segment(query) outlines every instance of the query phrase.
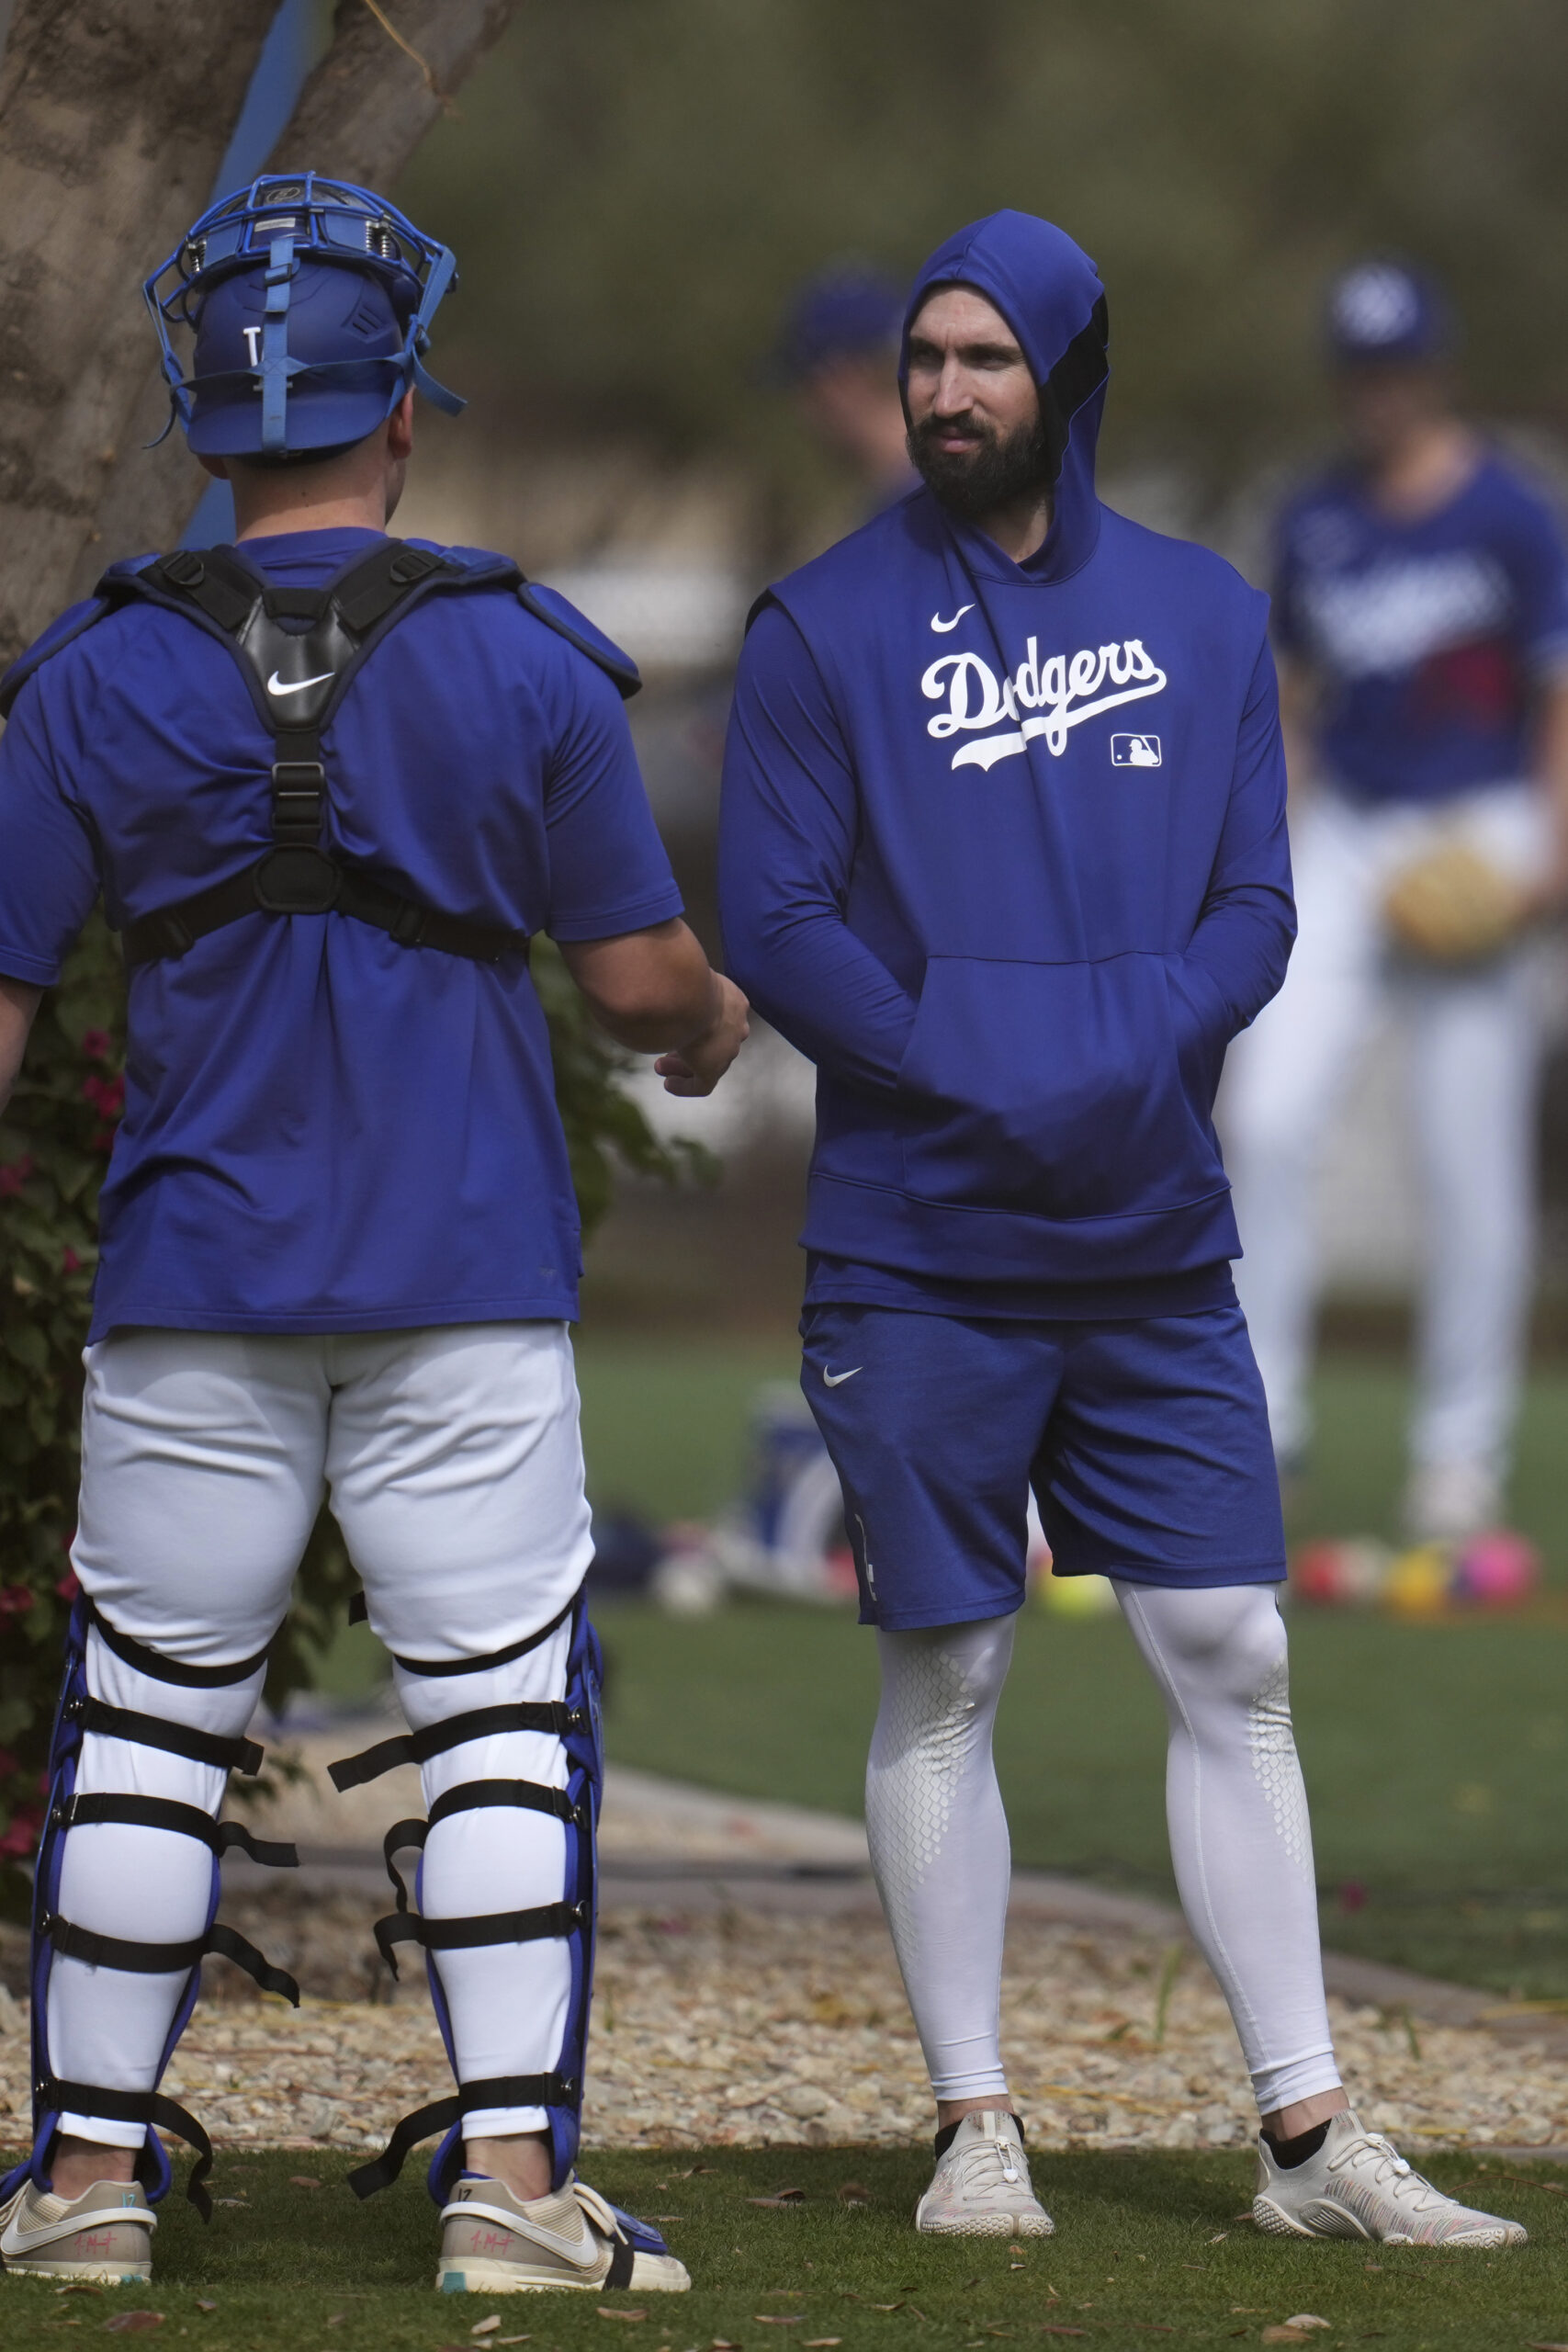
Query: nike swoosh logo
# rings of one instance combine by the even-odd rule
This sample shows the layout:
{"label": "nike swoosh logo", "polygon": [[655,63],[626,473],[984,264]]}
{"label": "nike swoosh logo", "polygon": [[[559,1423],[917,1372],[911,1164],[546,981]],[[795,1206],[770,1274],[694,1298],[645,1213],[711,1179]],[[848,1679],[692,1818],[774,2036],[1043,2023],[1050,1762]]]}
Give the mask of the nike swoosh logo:
{"label": "nike swoosh logo", "polygon": [[266,692],[275,696],[297,693],[335,677],[336,672],[320,673],[316,676],[299,681],[283,683],[276,670],[266,681]]}
{"label": "nike swoosh logo", "polygon": [[836,1375],[824,1368],[823,1377],[825,1385],[830,1388],[835,1387],[855,1375],[864,1367],[854,1367]]}
{"label": "nike swoosh logo", "polygon": [[934,613],[931,618],[931,627],[935,633],[947,633],[955,628],[965,613],[974,608],[973,603],[962,605],[952,618],[944,621]]}

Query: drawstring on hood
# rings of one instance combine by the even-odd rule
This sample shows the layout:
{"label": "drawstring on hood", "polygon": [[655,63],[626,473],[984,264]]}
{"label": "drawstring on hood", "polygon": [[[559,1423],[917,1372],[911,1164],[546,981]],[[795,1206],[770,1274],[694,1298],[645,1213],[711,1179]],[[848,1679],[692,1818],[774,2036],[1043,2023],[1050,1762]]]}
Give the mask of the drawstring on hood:
{"label": "drawstring on hood", "polygon": [[1053,528],[1040,554],[1025,568],[1034,576],[1066,577],[1092,553],[1099,535],[1099,507],[1094,481],[1095,455],[1108,376],[1106,297],[1094,265],[1066,232],[1046,220],[1014,209],[1003,209],[965,227],[937,247],[918,273],[906,310],[897,376],[908,418],[908,344],[913,322],[931,293],[944,285],[966,285],[991,301],[1008,323],[1029,362],[1038,390],[1050,458],[1054,504]]}

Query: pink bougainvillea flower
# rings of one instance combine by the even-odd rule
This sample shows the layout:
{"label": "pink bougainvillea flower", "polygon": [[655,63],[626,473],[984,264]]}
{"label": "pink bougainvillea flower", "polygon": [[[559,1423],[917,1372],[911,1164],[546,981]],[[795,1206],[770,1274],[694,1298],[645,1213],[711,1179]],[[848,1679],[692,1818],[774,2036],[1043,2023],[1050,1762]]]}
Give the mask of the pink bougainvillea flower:
{"label": "pink bougainvillea flower", "polygon": [[0,1166],[0,1197],[11,1196],[20,1192],[23,1184],[34,1172],[36,1163],[30,1155],[25,1155],[16,1162]]}
{"label": "pink bougainvillea flower", "polygon": [[118,1118],[123,1111],[125,1084],[123,1076],[100,1077],[96,1072],[91,1072],[83,1080],[80,1091],[84,1098],[105,1118]]}
{"label": "pink bougainvillea flower", "polygon": [[59,1597],[69,1601],[73,1601],[80,1592],[81,1589],[77,1577],[72,1568],[57,1581],[56,1591]]}
{"label": "pink bougainvillea flower", "polygon": [[31,1610],[38,1597],[26,1586],[0,1587],[0,1620],[22,1615]]}
{"label": "pink bougainvillea flower", "polygon": [[41,1807],[24,1805],[17,1808],[8,1826],[0,1834],[0,1858],[26,1860],[37,1849],[43,1815]]}
{"label": "pink bougainvillea flower", "polygon": [[111,1057],[112,1042],[108,1032],[101,1028],[89,1028],[82,1035],[81,1046],[83,1053],[90,1058],[105,1062]]}
{"label": "pink bougainvillea flower", "polygon": [[67,1245],[63,1250],[62,1262],[63,1271],[68,1273],[75,1273],[81,1270],[82,1261],[73,1248]]}

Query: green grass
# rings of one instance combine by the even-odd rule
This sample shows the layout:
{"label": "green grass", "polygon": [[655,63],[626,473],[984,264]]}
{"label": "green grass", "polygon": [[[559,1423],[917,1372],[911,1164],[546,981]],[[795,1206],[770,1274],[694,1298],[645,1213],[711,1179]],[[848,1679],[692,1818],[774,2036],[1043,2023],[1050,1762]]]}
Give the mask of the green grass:
{"label": "green grass", "polygon": [[[1337,1947],[1514,1995],[1568,1997],[1568,1874],[1560,1829],[1560,1789],[1568,1750],[1568,1624],[1506,1619],[1432,1627],[1302,1611],[1292,1623],[1298,1735],[1314,1804],[1319,1879],[1331,1892],[1324,1910],[1326,1939]],[[612,1651],[609,1744],[616,1759],[721,1788],[858,1814],[865,1743],[874,1705],[874,1645],[840,1613],[743,1604],[695,1623],[607,1602],[597,1609]],[[1017,1860],[1160,1891],[1169,1889],[1162,1802],[1163,1719],[1154,1693],[1119,1622],[1070,1623],[1027,1611],[998,1736]],[[743,1476],[749,1411],[760,1381],[792,1378],[798,1359],[790,1341],[659,1342],[587,1333],[578,1347],[591,1486],[602,1506],[632,1505],[652,1520],[711,1513],[734,1494]],[[1341,1358],[1321,1379],[1315,1472],[1295,1511],[1297,1532],[1390,1532],[1401,1477],[1405,1381],[1390,1364]],[[1555,1369],[1532,1380],[1520,1440],[1515,1516],[1544,1548],[1554,1584],[1568,1587],[1568,1482],[1561,1468],[1568,1375]],[[338,1645],[327,1670],[334,1688],[354,1688],[379,1668],[377,1647],[363,1632]]]}
{"label": "green grass", "polygon": [[[1350,1889],[1351,1911],[1334,1894],[1325,1905],[1325,1938],[1337,1947],[1509,1994],[1568,1996],[1568,1891],[1557,1796],[1568,1747],[1568,1629],[1522,1623],[1420,1626],[1303,1612],[1292,1620],[1293,1693],[1301,1751],[1313,1802],[1319,1883]],[[606,1713],[609,1751],[617,1760],[721,1788],[856,1814],[876,1691],[874,1643],[840,1612],[758,1602],[682,1622],[634,1604],[598,1609],[611,1662]],[[1017,1862],[1162,1892],[1170,1890],[1163,1808],[1164,1716],[1155,1691],[1118,1618],[1065,1621],[1032,1607],[1021,1617],[1012,1674],[998,1721],[997,1751]]]}
{"label": "green grass", "polygon": [[[1041,2156],[1035,2173],[1059,2235],[1014,2253],[1005,2242],[920,2240],[908,2224],[928,2163],[919,2149],[604,2154],[589,2167],[594,2184],[634,2211],[679,2214],[666,2231],[697,2282],[689,2296],[573,2295],[436,2298],[431,2290],[436,2236],[434,2212],[412,2180],[360,2207],[341,2183],[353,2160],[332,2153],[268,2153],[220,2160],[214,2187],[249,2210],[221,2206],[206,2232],[178,2196],[163,2206],[153,2287],[64,2297],[37,2281],[0,2280],[0,2347],[33,2346],[137,2306],[164,2314],[159,2342],[183,2338],[204,2352],[434,2352],[525,2335],[533,2352],[629,2343],[681,2352],[724,2343],[757,2352],[836,2337],[847,2352],[939,2352],[1006,2341],[1055,2343],[1055,2328],[1102,2347],[1259,2341],[1263,2329],[1304,2311],[1332,2323],[1310,2341],[1331,2348],[1376,2336],[1387,2352],[1483,2352],[1568,2335],[1568,2172],[1542,2165],[1479,2168],[1467,2156],[1431,2161],[1439,2184],[1518,2215],[1533,2232],[1529,2247],[1495,2256],[1264,2240],[1241,2215],[1251,2199],[1251,2162],[1241,2154]],[[802,2188],[805,2201],[766,2211],[746,2201],[786,2187]],[[852,2181],[870,2193],[866,2205],[841,2203],[837,2189]],[[501,2329],[476,2338],[469,2331],[494,2312]],[[648,2314],[617,2326],[600,2309]],[[319,2190],[291,2186],[297,2173],[319,2179]],[[791,2327],[770,2325],[758,2314],[787,2315]]]}

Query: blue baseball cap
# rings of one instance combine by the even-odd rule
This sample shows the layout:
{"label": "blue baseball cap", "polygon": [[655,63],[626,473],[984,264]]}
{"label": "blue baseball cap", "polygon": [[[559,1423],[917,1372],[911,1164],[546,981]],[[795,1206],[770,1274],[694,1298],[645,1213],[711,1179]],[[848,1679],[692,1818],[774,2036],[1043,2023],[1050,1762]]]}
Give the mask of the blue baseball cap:
{"label": "blue baseball cap", "polygon": [[1448,300],[1434,277],[1410,265],[1389,258],[1372,258],[1356,264],[1339,275],[1330,288],[1326,308],[1326,329],[1331,356],[1340,365],[1355,366],[1385,361],[1423,361],[1437,358],[1452,347],[1453,322]]}
{"label": "blue baseball cap", "polygon": [[797,288],[787,308],[770,370],[775,380],[798,384],[827,364],[840,357],[894,351],[903,324],[904,289],[888,273],[856,256],[844,256],[829,264]]}

